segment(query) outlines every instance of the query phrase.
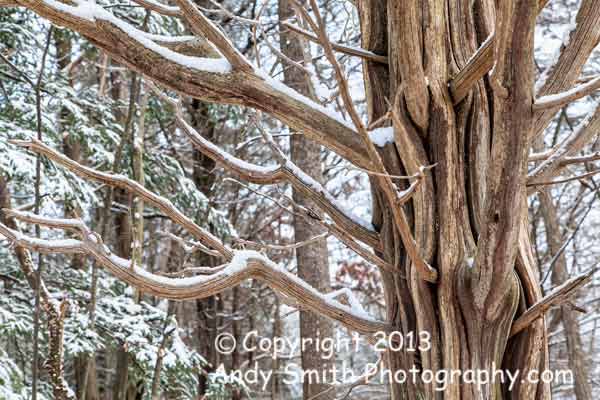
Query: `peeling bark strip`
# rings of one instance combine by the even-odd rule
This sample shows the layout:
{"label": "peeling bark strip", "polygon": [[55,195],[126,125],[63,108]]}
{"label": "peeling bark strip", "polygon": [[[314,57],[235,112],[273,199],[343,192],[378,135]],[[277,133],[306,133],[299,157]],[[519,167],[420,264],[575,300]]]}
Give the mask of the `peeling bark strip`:
{"label": "peeling bark strip", "polygon": [[[75,7],[55,0],[15,0],[48,20],[79,32],[107,54],[158,85],[206,102],[246,106],[264,111],[316,143],[337,153],[358,168],[369,172],[373,202],[372,225],[360,220],[338,205],[334,198],[272,145],[279,165],[267,168],[242,162],[200,136],[177,114],[177,123],[197,150],[243,180],[259,184],[290,183],[296,191],[312,199],[319,214],[302,207],[298,214],[309,216],[366,259],[381,268],[386,302],[386,321],[373,320],[358,307],[351,308],[287,273],[260,254],[235,251],[198,226],[169,202],[126,177],[99,172],[68,159],[40,142],[14,142],[50,159],[82,177],[128,190],[181,225],[213,254],[218,253],[226,262],[206,275],[178,280],[152,275],[111,254],[97,237],[75,220],[51,220],[35,215],[13,214],[24,221],[76,230],[81,240],[39,241],[22,235],[10,226],[0,225],[0,231],[22,248],[54,253],[83,253],[91,256],[118,277],[148,293],[171,299],[201,298],[215,294],[250,278],[260,279],[304,309],[323,315],[367,335],[379,330],[430,333],[431,349],[419,352],[387,352],[384,363],[393,372],[419,366],[435,373],[444,370],[487,370],[496,365],[525,376],[530,371],[548,368],[548,343],[543,312],[582,282],[569,282],[567,287],[544,299],[529,235],[527,198],[542,182],[554,182],[565,166],[597,155],[576,157],[594,137],[600,118],[597,110],[564,142],[531,158],[542,162],[528,175],[527,166],[532,140],[547,127],[557,108],[600,88],[599,77],[576,86],[582,69],[600,39],[600,1],[582,0],[576,23],[556,62],[536,84],[533,65],[535,19],[548,0],[357,0],[363,49],[355,53],[363,58],[368,121],[363,120],[351,98],[348,80],[335,55],[341,48],[329,40],[317,0],[309,0],[310,10],[298,1],[291,0],[297,14],[311,29],[302,35],[319,44],[334,70],[343,106],[352,123],[254,68],[208,18],[188,0],[176,0],[177,8],[143,0],[135,0],[145,8],[186,21],[196,36],[176,40],[148,35],[89,1]],[[391,399],[464,400],[549,400],[551,387],[545,383],[519,381],[511,391],[507,386],[454,382],[441,393],[434,384],[419,381],[391,385]],[[376,147],[367,127],[387,127],[394,135]],[[161,99],[179,110],[176,102],[159,93]],[[333,222],[319,218],[320,213],[327,213]],[[391,179],[397,176],[412,176],[407,180]],[[436,165],[425,174],[425,166]]]}

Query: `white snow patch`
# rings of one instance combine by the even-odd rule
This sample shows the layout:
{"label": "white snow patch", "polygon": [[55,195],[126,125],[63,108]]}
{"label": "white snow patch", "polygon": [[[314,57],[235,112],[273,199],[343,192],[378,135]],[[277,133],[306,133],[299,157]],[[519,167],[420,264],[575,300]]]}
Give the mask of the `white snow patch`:
{"label": "white snow patch", "polygon": [[158,40],[163,40],[163,37],[150,35],[145,32],[141,31],[124,21],[118,18],[100,6],[91,1],[81,0],[76,0],[77,6],[75,7],[53,0],[43,0],[44,3],[53,8],[74,16],[91,21],[98,20],[104,20],[113,24],[123,31],[134,40],[148,49],[157,53],[163,57],[182,66],[204,72],[225,74],[230,72],[232,68],[230,63],[225,58],[207,58],[188,56],[175,52],[152,41],[152,37]]}
{"label": "white snow patch", "polygon": [[369,136],[372,142],[379,147],[383,147],[387,144],[394,143],[394,130],[391,126],[389,127],[383,127],[375,129],[369,132]]}
{"label": "white snow patch", "polygon": [[263,70],[255,68],[256,75],[263,78],[267,84],[271,86],[275,90],[281,92],[294,99],[301,102],[310,108],[320,113],[325,114],[332,119],[333,119],[348,128],[355,131],[354,125],[350,122],[345,120],[342,115],[319,104],[282,83],[272,78]]}

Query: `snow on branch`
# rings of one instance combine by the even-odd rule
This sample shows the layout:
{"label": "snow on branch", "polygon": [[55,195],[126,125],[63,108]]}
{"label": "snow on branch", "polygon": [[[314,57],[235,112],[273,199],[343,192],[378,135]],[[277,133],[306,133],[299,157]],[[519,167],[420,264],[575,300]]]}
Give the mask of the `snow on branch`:
{"label": "snow on branch", "polygon": [[568,157],[573,156],[583,149],[598,133],[600,129],[600,103],[597,103],[595,111],[582,121],[571,135],[561,143],[551,150],[547,158],[528,175],[528,185],[533,186],[542,181],[550,181],[559,174],[562,168],[568,164]]}
{"label": "snow on branch", "polygon": [[[142,32],[102,7],[90,1],[80,0],[69,4],[54,0],[18,0],[19,5],[26,7],[54,23],[80,33],[96,46],[102,49],[113,58],[157,83],[177,92],[206,102],[246,106],[264,111],[296,130],[362,168],[369,168],[371,164],[364,151],[364,144],[353,127],[338,114],[307,98],[258,69],[243,66],[246,62],[224,35],[197,8],[185,13],[185,18],[192,19],[195,24],[195,32],[202,43],[191,41],[180,42],[179,38],[175,41]],[[190,1],[181,1],[184,6],[190,6]]]}
{"label": "snow on branch", "polygon": [[161,3],[153,0],[133,0],[134,2],[147,9],[158,13],[162,15],[169,16],[178,17],[182,16],[182,12],[178,7],[170,6]]}
{"label": "snow on branch", "polygon": [[110,23],[118,28],[130,38],[146,48],[158,54],[168,60],[183,66],[200,71],[212,73],[218,73],[225,74],[231,71],[231,65],[227,58],[209,58],[188,56],[178,53],[158,44],[152,40],[147,33],[142,31],[125,21],[117,17],[113,14],[94,2],[85,0],[77,0],[74,7],[55,0],[43,0],[41,3],[55,10],[89,22],[104,21]]}
{"label": "snow on branch", "polygon": [[213,235],[199,226],[174,206],[171,201],[150,191],[138,183],[122,175],[115,175],[99,171],[82,165],[61,154],[38,140],[33,139],[29,141],[25,140],[11,140],[10,143],[30,150],[37,153],[45,156],[52,161],[66,168],[75,174],[83,178],[97,181],[115,187],[127,190],[144,199],[144,201],[160,210],[171,219],[185,228],[197,239],[201,241],[209,247],[216,250],[226,259],[230,259],[233,255],[232,251]]}
{"label": "snow on branch", "polygon": [[[258,252],[246,250],[236,250],[227,264],[210,275],[199,275],[181,278],[174,278],[153,274],[131,262],[112,253],[97,235],[82,235],[81,240],[72,239],[48,240],[29,237],[0,223],[0,233],[16,245],[43,253],[60,254],[82,253],[89,256],[118,278],[146,293],[172,300],[185,300],[206,298],[238,285],[248,279],[259,279],[277,292],[295,301],[304,308],[328,317],[343,324],[348,328],[364,334],[369,334],[387,329],[387,324],[373,318],[361,308],[355,298],[348,298],[349,305],[343,304],[328,294],[324,294]],[[81,221],[73,220],[65,224],[65,220],[53,221],[49,218],[27,214],[22,218],[48,226],[81,226]]]}
{"label": "snow on branch", "polygon": [[178,5],[185,20],[187,21],[192,32],[207,39],[215,45],[229,62],[236,68],[249,72],[254,69],[250,62],[242,55],[222,32],[201,12],[191,0],[175,0]]}
{"label": "snow on branch", "polygon": [[543,96],[535,100],[533,107],[533,111],[541,111],[564,106],[574,101],[589,95],[600,89],[600,76],[587,82],[577,86],[567,91],[561,93]]}
{"label": "snow on branch", "polygon": [[372,247],[379,249],[381,245],[378,234],[373,227],[371,223],[353,214],[347,210],[317,181],[305,173],[283,154],[280,155],[282,163],[278,166],[264,167],[249,163],[231,155],[200,135],[196,130],[185,121],[181,105],[161,92],[158,88],[152,85],[155,92],[163,100],[175,108],[177,125],[199,151],[242,179],[255,184],[273,184],[284,181],[289,182],[294,188],[313,200],[323,211],[330,215],[334,222],[355,237]]}
{"label": "snow on branch", "polygon": [[574,292],[589,282],[598,269],[593,269],[588,272],[570,279],[554,289],[546,296],[531,307],[517,319],[513,324],[510,333],[511,338],[526,328],[552,308],[560,305],[568,301],[573,296]]}

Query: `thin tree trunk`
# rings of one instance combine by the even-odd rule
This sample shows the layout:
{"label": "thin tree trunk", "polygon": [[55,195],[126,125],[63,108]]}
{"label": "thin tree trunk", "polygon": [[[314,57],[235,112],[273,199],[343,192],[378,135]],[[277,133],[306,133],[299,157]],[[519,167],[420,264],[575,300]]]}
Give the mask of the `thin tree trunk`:
{"label": "thin tree trunk", "polygon": [[[60,304],[52,299],[44,284],[43,280],[38,280],[35,271],[35,266],[30,251],[20,246],[15,246],[14,251],[20,267],[31,289],[35,291],[39,289],[40,297],[40,305],[46,315],[46,322],[48,330],[48,354],[46,365],[55,400],[77,400],[70,389],[64,376],[64,353],[63,349],[64,319],[68,310],[68,300],[64,299]],[[0,222],[17,231],[18,227],[14,219],[8,218],[2,210],[11,208],[11,198],[8,187],[8,181],[3,174],[0,174]]]}
{"label": "thin tree trunk", "polygon": [[[308,311],[300,311],[300,335],[302,339],[313,339],[305,341],[306,345],[301,350],[302,369],[307,372],[315,371],[320,378],[313,382],[307,378],[303,384],[303,399],[308,400],[318,395],[321,400],[335,399],[335,392],[331,386],[334,378],[328,373],[335,361],[334,357],[326,358],[316,339],[333,338],[333,323],[328,319]],[[310,285],[325,293],[331,291],[327,243],[324,238],[296,249],[296,260],[298,276]],[[293,135],[290,139],[291,160],[307,174],[318,181],[323,181],[320,145],[299,135]],[[280,47],[283,54],[290,59],[301,64],[309,65],[310,55],[306,53],[307,43],[280,24]],[[284,65],[284,83],[304,95],[315,100],[314,91],[306,72],[294,66]],[[294,238],[297,243],[308,240],[324,233],[324,228],[316,224],[312,224],[304,218],[294,217]],[[291,0],[278,0],[279,21],[285,21],[294,15]],[[310,199],[294,189],[293,198],[297,204],[314,210],[318,209]]]}
{"label": "thin tree trunk", "polygon": [[[592,400],[592,395],[591,388],[587,372],[589,367],[585,361],[585,353],[583,352],[578,320],[574,310],[566,306],[561,306],[559,312],[565,332],[567,342],[569,369],[573,372],[574,380],[574,389],[577,400]],[[540,204],[540,208],[546,229],[546,234],[549,252],[552,256],[560,253],[564,239],[559,227],[559,217],[558,212],[549,194],[545,190],[539,194]],[[569,276],[567,265],[566,255],[563,251],[555,262],[552,271],[551,280],[554,286],[558,286],[568,280]]]}

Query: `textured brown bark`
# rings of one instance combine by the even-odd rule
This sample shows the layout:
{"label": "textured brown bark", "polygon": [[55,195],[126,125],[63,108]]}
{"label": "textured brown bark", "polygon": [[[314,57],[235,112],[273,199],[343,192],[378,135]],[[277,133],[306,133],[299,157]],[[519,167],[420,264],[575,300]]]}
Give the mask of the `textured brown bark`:
{"label": "textured brown bark", "polygon": [[[333,337],[333,323],[324,317],[309,311],[300,310],[300,338],[313,339],[301,349],[302,370],[307,371],[319,371],[318,376],[323,377],[323,371],[330,371],[335,359],[325,358],[315,339]],[[330,291],[330,280],[327,243],[325,238],[296,249],[296,260],[298,276],[321,292],[326,293]],[[317,143],[308,140],[302,135],[292,135],[290,139],[291,160],[307,174],[318,181],[322,181],[321,146]],[[280,48],[282,53],[292,60],[308,66],[311,57],[306,53],[306,43],[280,24]],[[284,69],[284,83],[298,92],[310,98],[315,99],[311,81],[304,70],[287,65]],[[336,392],[331,388],[332,377],[326,374],[326,382],[319,380],[312,382],[307,379],[303,384],[303,396],[305,400],[316,398],[327,400],[336,398]],[[301,217],[294,216],[294,238],[296,242],[306,241],[325,232],[324,228]],[[278,0],[278,19],[283,22],[295,14],[290,0]],[[298,205],[315,210],[319,209],[310,198],[297,190],[293,190],[293,199]]]}
{"label": "textured brown bark", "polygon": [[[406,208],[412,222],[414,236],[422,256],[441,273],[437,287],[424,284],[416,275],[390,222],[389,206],[374,184],[374,223],[382,232],[385,258],[402,272],[385,277],[389,322],[399,331],[429,331],[432,336],[432,350],[418,354],[390,353],[388,359],[391,369],[407,369],[416,364],[432,370],[490,370],[503,364],[510,369],[542,368],[545,364],[544,336],[535,328],[513,341],[517,349],[539,352],[542,356],[504,360],[510,326],[517,309],[519,280],[516,268],[520,227],[525,202],[524,184],[528,141],[523,132],[532,132],[533,30],[537,9],[535,1],[511,1],[493,4],[487,1],[466,1],[448,2],[432,0],[398,2],[379,0],[364,0],[359,2],[364,49],[389,57],[389,69],[368,61],[364,62],[369,115],[369,122],[377,120],[388,110],[384,99],[395,99],[395,145],[388,145],[380,152],[390,174],[414,174],[419,166],[436,163],[432,177],[427,179],[421,191]],[[548,398],[547,388],[524,384],[511,393],[502,394],[499,385],[450,384],[444,392],[436,392],[434,385],[416,382],[408,385],[392,385],[392,399],[459,399],[516,398]],[[455,105],[446,85],[466,64],[494,28],[499,39],[493,47],[496,63],[494,74],[476,82],[462,101]],[[533,273],[525,277],[526,299],[522,299],[525,309],[541,296],[530,283]],[[525,263],[521,271],[530,272],[530,265]]]}

